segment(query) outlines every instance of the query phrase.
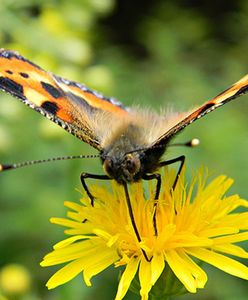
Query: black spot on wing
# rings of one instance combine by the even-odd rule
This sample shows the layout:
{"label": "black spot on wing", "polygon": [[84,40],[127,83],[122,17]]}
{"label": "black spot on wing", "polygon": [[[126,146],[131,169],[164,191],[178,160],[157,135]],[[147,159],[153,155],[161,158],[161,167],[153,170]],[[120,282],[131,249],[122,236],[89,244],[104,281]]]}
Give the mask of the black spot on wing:
{"label": "black spot on wing", "polygon": [[5,70],[6,73],[12,75],[14,73],[10,70]]}
{"label": "black spot on wing", "polygon": [[45,82],[41,81],[41,84],[44,90],[48,93],[54,98],[56,99],[61,97],[63,96],[60,90],[59,90],[50,84]]}
{"label": "black spot on wing", "polygon": [[59,108],[56,103],[49,101],[45,101],[41,106],[44,110],[54,115],[56,115],[57,111],[58,113]]}
{"label": "black spot on wing", "polygon": [[23,89],[22,85],[21,85],[14,81],[8,78],[4,77],[0,77],[0,88],[9,93],[22,99],[26,99],[25,98],[23,94]]}
{"label": "black spot on wing", "polygon": [[29,75],[26,73],[22,72],[18,73],[24,78],[29,78]]}

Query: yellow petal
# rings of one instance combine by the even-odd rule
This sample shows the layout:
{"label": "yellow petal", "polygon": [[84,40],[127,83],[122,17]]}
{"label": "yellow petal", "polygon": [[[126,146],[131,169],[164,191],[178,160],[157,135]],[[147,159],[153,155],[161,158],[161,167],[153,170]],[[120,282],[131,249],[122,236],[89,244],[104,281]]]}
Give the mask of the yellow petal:
{"label": "yellow petal", "polygon": [[68,246],[76,241],[83,239],[88,239],[88,237],[87,236],[79,235],[75,235],[77,236],[73,236],[63,240],[53,246],[54,249],[58,249],[67,247]]}
{"label": "yellow petal", "polygon": [[198,258],[199,259],[204,261],[228,273],[235,276],[248,280],[248,267],[230,258],[218,253],[213,252],[213,251],[201,248],[193,248],[191,249],[186,249],[186,252]]}
{"label": "yellow petal", "polygon": [[193,247],[204,247],[202,246],[208,247],[212,245],[213,243],[213,241],[212,240],[205,237],[197,236],[193,234],[190,232],[181,232],[181,233],[174,234],[176,235],[170,240],[172,240],[169,244],[170,247],[173,248]]}
{"label": "yellow petal", "polygon": [[87,218],[83,215],[85,214],[81,214],[77,212],[73,212],[69,211],[68,213],[67,211],[67,217],[73,220],[81,223],[84,219],[85,219]]}
{"label": "yellow petal", "polygon": [[164,256],[162,253],[154,253],[151,263],[151,283],[153,286],[158,279],[163,271],[165,265]]}
{"label": "yellow petal", "polygon": [[214,245],[218,245],[230,243],[234,243],[238,242],[247,241],[248,239],[248,232],[242,232],[237,234],[224,236],[222,237],[218,237],[213,239],[214,243]]}
{"label": "yellow petal", "polygon": [[75,235],[88,234],[89,236],[90,232],[92,235],[92,225],[90,224],[85,224],[85,227],[83,228],[72,229],[68,229],[64,230],[64,233],[68,235]]}
{"label": "yellow petal", "polygon": [[180,250],[182,251],[178,251],[178,253],[182,259],[184,264],[187,265],[188,268],[195,279],[197,283],[197,287],[200,288],[204,288],[205,285],[208,279],[206,274],[200,266],[195,263],[185,252],[184,250]]}
{"label": "yellow petal", "polygon": [[228,244],[222,244],[224,245],[219,245],[212,247],[213,250],[224,253],[232,255],[243,258],[248,258],[248,252],[246,251],[242,248],[236,245]]}
{"label": "yellow petal", "polygon": [[196,293],[197,285],[195,280],[190,271],[188,267],[188,264],[183,261],[176,251],[172,250],[170,251],[166,251],[165,254],[165,258],[171,269],[189,292],[194,293]]}
{"label": "yellow petal", "polygon": [[123,298],[127,292],[134,277],[137,271],[140,260],[136,258],[131,258],[124,271],[122,275],[118,286],[118,290],[116,295],[115,300],[119,300],[123,299]]}
{"label": "yellow petal", "polygon": [[242,212],[244,213],[239,213],[227,215],[223,218],[221,222],[222,226],[237,227],[242,230],[242,229],[247,230],[248,228],[248,212]]}
{"label": "yellow petal", "polygon": [[54,274],[49,280],[46,285],[49,288],[47,289],[52,289],[69,281],[72,279],[82,271],[84,267],[84,258],[82,258],[74,261],[68,264]]}
{"label": "yellow petal", "polygon": [[203,237],[203,236],[208,237],[213,237],[217,236],[235,234],[239,232],[239,229],[232,226],[233,227],[218,227],[216,226],[215,228],[205,229],[207,230],[203,230],[198,234]]}
{"label": "yellow petal", "polygon": [[46,255],[41,263],[41,266],[49,266],[57,264],[59,264],[70,261],[74,259],[77,259],[83,256],[86,261],[88,260],[91,255],[98,251],[102,251],[103,246],[102,241],[97,240],[93,243],[90,239],[85,241],[76,243],[77,244],[72,244],[64,248],[57,249]]}
{"label": "yellow petal", "polygon": [[84,262],[84,280],[86,284],[86,285],[90,286],[91,284],[90,279],[95,275],[99,273],[118,260],[118,256],[116,252],[110,248],[104,247],[99,251],[100,250],[98,250],[91,254],[87,262]]}
{"label": "yellow petal", "polygon": [[65,201],[64,203],[64,207],[65,205],[66,207],[71,209],[77,212],[81,212],[83,207],[81,207],[83,206],[79,204],[74,202],[69,201]]}
{"label": "yellow petal", "polygon": [[63,218],[50,218],[50,221],[51,223],[63,226],[73,228],[77,228],[83,230],[84,230],[85,224],[82,222],[73,221]]}
{"label": "yellow petal", "polygon": [[140,294],[142,298],[142,300],[144,300],[148,299],[148,295],[152,287],[152,282],[151,277],[152,279],[151,267],[151,263],[146,261],[145,258],[143,258],[140,263],[139,272],[139,279],[141,288],[140,290]]}

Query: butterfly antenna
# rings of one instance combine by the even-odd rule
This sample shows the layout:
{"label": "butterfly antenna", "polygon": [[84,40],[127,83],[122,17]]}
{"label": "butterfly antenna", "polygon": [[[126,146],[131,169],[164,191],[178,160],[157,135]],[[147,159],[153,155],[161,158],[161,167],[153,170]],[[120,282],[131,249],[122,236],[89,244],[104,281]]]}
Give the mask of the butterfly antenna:
{"label": "butterfly antenna", "polygon": [[52,162],[57,161],[66,160],[77,159],[92,158],[96,158],[100,156],[96,154],[97,155],[73,155],[69,156],[55,157],[46,159],[34,160],[17,163],[11,164],[0,164],[0,172],[4,171],[9,170],[20,168],[37,164]]}
{"label": "butterfly antenna", "polygon": [[[196,147],[200,144],[200,140],[196,138],[195,138],[191,139],[191,140],[184,143],[176,143],[167,145],[167,147],[176,146],[181,146],[192,147]],[[143,152],[147,150],[149,150],[149,148],[139,148],[141,149],[136,149],[125,153],[125,155],[130,153],[139,152]],[[151,148],[151,149],[158,148],[164,148],[164,145],[156,145]]]}
{"label": "butterfly antenna", "polygon": [[196,147],[200,144],[200,140],[196,138],[195,138],[191,139],[191,140],[184,143],[176,143],[169,145],[168,146],[168,147],[175,146],[181,146],[192,147]]}

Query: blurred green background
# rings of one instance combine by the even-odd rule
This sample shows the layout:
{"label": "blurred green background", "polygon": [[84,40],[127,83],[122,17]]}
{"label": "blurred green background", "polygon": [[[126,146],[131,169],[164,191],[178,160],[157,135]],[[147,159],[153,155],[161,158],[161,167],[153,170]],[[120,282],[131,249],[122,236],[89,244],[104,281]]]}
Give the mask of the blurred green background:
{"label": "blurred green background", "polygon": [[[176,110],[185,111],[214,96],[248,73],[248,2],[244,0],[198,1],[188,0],[170,1],[128,0],[124,1],[110,0],[50,0],[2,0],[0,8],[0,47],[17,50],[42,67],[66,78],[84,83],[108,96],[114,96],[128,106],[135,104],[144,107],[153,107],[158,110],[162,107],[172,107]],[[118,270],[111,268],[93,280],[93,287],[86,289],[80,275],[71,282],[52,291],[46,290],[45,283],[58,267],[41,269],[39,263],[44,255],[52,249],[52,245],[64,237],[63,229],[48,223],[51,216],[64,216],[66,211],[62,201],[69,200],[79,201],[80,195],[74,188],[81,189],[79,177],[81,171],[103,173],[99,159],[90,159],[47,164],[0,174],[0,299],[47,299],[52,300],[63,299],[114,299],[117,284]],[[188,169],[195,169],[202,165],[207,166],[213,175],[223,173],[235,179],[232,191],[247,199],[248,138],[247,134],[248,96],[244,96],[236,101],[232,102],[190,126],[177,137],[177,141],[185,141],[197,136],[202,143],[197,149],[171,148],[166,158],[186,154]],[[64,155],[97,153],[94,149],[86,145],[8,95],[1,93],[0,110],[0,162],[15,162]],[[205,265],[209,278],[206,288],[195,295],[188,295],[179,299],[237,299],[247,299],[248,283]],[[22,296],[18,296],[4,288],[3,281],[5,267],[13,263],[21,264],[32,278]],[[129,293],[125,299],[139,299]]]}

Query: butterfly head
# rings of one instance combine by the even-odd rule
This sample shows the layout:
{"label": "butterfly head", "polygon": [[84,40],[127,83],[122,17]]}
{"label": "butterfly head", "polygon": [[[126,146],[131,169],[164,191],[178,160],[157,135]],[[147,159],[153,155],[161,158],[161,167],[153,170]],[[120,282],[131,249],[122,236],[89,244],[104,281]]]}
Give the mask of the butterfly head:
{"label": "butterfly head", "polygon": [[165,150],[165,146],[161,147],[156,147],[152,148],[138,149],[123,153],[122,155],[101,155],[102,162],[105,173],[111,178],[115,179],[119,184],[127,183],[136,182],[142,179],[146,174],[155,172],[159,167],[159,161]]}
{"label": "butterfly head", "polygon": [[154,172],[159,166],[159,161],[165,150],[166,144],[165,142],[162,146],[158,145],[149,145],[149,143],[145,141],[145,137],[141,127],[128,123],[126,126],[120,127],[116,134],[110,139],[109,144],[106,143],[106,145],[100,154],[104,170],[109,177],[115,179],[119,184],[136,182],[142,179],[146,174]]}
{"label": "butterfly head", "polygon": [[103,167],[105,171],[109,176],[111,178],[115,179],[118,183],[131,182],[136,181],[141,171],[141,161],[138,153],[127,153],[121,158],[119,158],[107,156],[103,159]]}

